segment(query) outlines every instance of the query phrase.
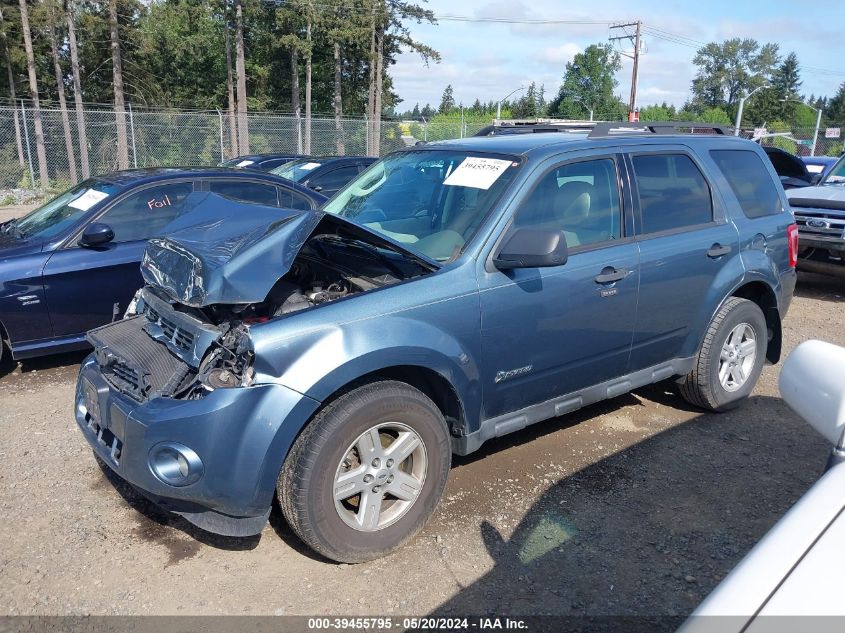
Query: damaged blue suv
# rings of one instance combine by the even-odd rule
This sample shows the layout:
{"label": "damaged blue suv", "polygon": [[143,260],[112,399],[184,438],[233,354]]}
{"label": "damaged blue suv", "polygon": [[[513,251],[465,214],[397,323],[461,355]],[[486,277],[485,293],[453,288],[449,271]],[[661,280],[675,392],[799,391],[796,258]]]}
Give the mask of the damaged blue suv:
{"label": "damaged blue suv", "polygon": [[778,361],[782,326],[796,280],[797,230],[775,173],[759,146],[714,128],[710,134],[687,134],[666,124],[598,125],[590,132],[524,134],[432,143],[390,155],[357,177],[320,211],[238,210],[235,203],[210,194],[169,228],[167,236],[150,240],[141,267],[145,283],[128,318],[88,332],[95,351],[81,366],[74,416],[87,440],[108,467],[161,506],[210,531],[230,535],[256,534],[264,528],[275,495],[294,533],[320,554],[337,561],[358,562],[385,555],[411,539],[435,510],[447,480],[452,454],[470,454],[486,441],[647,384],[674,378],[684,399],[717,412],[737,406],[750,394],[766,361]]}

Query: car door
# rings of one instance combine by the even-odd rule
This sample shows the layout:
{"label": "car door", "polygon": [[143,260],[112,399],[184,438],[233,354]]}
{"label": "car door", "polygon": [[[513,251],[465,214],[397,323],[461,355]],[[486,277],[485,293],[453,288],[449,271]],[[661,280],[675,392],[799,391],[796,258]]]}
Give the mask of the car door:
{"label": "car door", "polygon": [[708,294],[721,270],[738,253],[739,239],[737,229],[727,218],[722,204],[693,154],[682,146],[666,146],[629,154],[628,164],[632,171],[632,191],[638,213],[638,242],[640,250],[640,291],[630,370],[635,371],[677,358],[691,356],[688,339],[694,335],[697,344],[704,332],[694,332],[689,328],[700,321],[701,311],[711,309],[707,304]]}
{"label": "car door", "polygon": [[[519,228],[547,227],[565,231],[569,254],[567,262],[561,266],[498,271],[488,260],[480,274],[479,284],[481,296],[484,414],[485,419],[521,409],[622,375],[627,365],[636,310],[638,285],[638,250],[632,235],[631,204],[621,201],[620,158],[613,154],[594,154],[563,162],[550,162],[515,209],[511,226]],[[493,253],[507,238],[507,229]]]}
{"label": "car door", "polygon": [[350,165],[341,167],[310,177],[307,182],[307,186],[314,190],[319,192],[328,197],[332,196],[350,181],[359,173],[360,169],[359,165]]}
{"label": "car door", "polygon": [[43,271],[44,286],[54,337],[81,335],[88,330],[121,317],[134,294],[143,285],[139,265],[148,239],[157,234],[180,212],[186,198],[194,189],[194,182],[168,180],[136,189],[117,199],[92,221],[108,224],[114,232],[115,238],[109,243],[97,248],[88,248],[77,245],[81,229],[50,257]]}

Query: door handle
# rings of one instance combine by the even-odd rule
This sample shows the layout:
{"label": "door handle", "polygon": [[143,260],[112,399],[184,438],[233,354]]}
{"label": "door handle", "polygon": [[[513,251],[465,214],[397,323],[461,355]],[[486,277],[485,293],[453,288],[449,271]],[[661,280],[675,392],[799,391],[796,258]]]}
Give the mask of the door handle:
{"label": "door handle", "polygon": [[595,282],[599,284],[610,284],[621,280],[627,277],[632,271],[625,269],[619,269],[609,266],[603,269],[601,273],[594,278]]}
{"label": "door handle", "polygon": [[716,259],[725,255],[731,252],[731,247],[722,245],[718,242],[713,244],[707,252],[707,255],[709,258]]}

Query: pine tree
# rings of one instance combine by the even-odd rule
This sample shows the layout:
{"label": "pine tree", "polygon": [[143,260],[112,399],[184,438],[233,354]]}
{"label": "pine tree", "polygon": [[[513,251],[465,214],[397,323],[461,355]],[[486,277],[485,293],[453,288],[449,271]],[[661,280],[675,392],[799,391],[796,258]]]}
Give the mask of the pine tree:
{"label": "pine tree", "polygon": [[441,99],[440,105],[438,109],[438,113],[443,114],[447,114],[454,109],[456,104],[455,102],[452,85],[450,83],[444,90]]}

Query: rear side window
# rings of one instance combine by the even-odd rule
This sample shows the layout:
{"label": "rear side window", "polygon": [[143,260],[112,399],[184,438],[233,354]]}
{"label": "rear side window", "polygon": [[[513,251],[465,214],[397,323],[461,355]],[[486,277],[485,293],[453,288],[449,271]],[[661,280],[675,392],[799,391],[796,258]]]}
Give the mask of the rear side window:
{"label": "rear side window", "polygon": [[276,186],[252,181],[211,180],[209,184],[209,190],[214,193],[239,201],[255,204],[259,204],[267,206],[278,206]]}
{"label": "rear side window", "polygon": [[297,192],[280,187],[278,188],[279,202],[279,206],[285,208],[289,208],[301,210],[309,210],[313,208],[312,203],[304,196]]}
{"label": "rear side window", "polygon": [[655,233],[706,224],[713,221],[712,201],[709,186],[698,168],[690,158],[683,154],[651,154],[647,155],[633,155],[632,160],[638,189],[643,228],[643,233]]}
{"label": "rear side window", "polygon": [[711,156],[730,185],[746,217],[752,219],[779,214],[782,210],[780,197],[773,181],[761,158],[755,152],[746,150],[711,150]]}

